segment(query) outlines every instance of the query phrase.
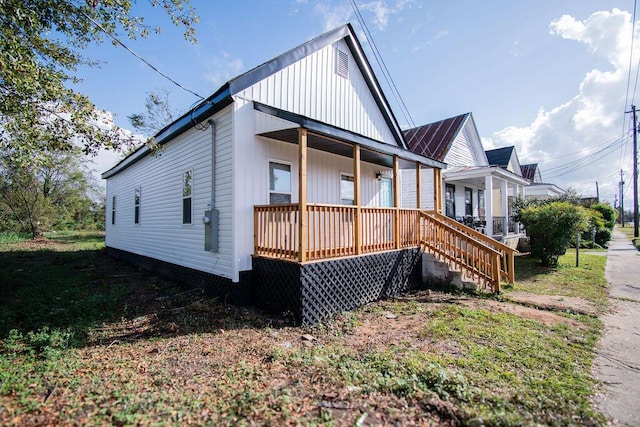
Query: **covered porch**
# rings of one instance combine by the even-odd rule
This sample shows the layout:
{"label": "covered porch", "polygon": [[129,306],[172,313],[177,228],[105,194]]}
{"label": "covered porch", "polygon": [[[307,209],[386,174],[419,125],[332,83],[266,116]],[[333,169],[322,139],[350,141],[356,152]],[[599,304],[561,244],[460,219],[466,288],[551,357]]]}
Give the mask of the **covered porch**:
{"label": "covered porch", "polygon": [[[417,175],[416,184],[417,206],[421,206],[421,175],[427,173],[433,174],[433,206],[443,206],[442,169],[445,165],[396,146],[375,141],[270,107],[260,106],[259,112],[275,116],[297,126],[257,133],[262,137],[297,145],[297,167],[298,171],[297,202],[254,206],[254,257],[285,261],[303,265],[331,260],[345,259],[390,251],[400,251],[417,248],[433,254],[463,272],[468,278],[494,291],[500,291],[500,281],[513,282],[512,252],[483,235],[446,223],[438,209],[428,212],[417,209],[407,209],[400,206],[401,187],[399,178],[401,169],[413,169]],[[352,166],[353,182],[353,197],[348,204],[319,203],[309,199],[307,188],[308,155],[310,150],[318,150],[349,158]],[[362,164],[373,164],[390,169],[392,188],[390,206],[373,206],[362,203],[362,181],[375,178],[362,176]]]}
{"label": "covered porch", "polygon": [[445,202],[444,211],[445,215],[499,241],[515,245],[520,237],[524,237],[524,232],[520,223],[514,220],[512,212],[512,201],[519,197],[524,197],[526,186],[530,184],[526,179],[499,167],[466,167],[448,171],[444,174],[445,192]]}

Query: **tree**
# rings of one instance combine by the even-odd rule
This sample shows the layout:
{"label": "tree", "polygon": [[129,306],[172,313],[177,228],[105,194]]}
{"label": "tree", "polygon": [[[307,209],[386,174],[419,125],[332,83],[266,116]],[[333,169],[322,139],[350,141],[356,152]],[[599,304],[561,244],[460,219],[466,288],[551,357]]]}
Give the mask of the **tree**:
{"label": "tree", "polygon": [[135,113],[128,116],[129,121],[134,128],[150,138],[152,137],[169,124],[174,121],[176,113],[170,106],[169,98],[170,92],[165,89],[158,89],[147,94],[145,102],[145,113]]}
{"label": "tree", "polygon": [[[130,38],[144,37],[160,30],[148,24],[132,10],[137,0],[0,0],[0,114],[0,149],[9,150],[24,164],[29,164],[35,153],[72,150],[75,145],[81,146],[86,153],[95,153],[99,147],[116,148],[127,142],[115,126],[95,126],[100,120],[100,113],[86,96],[73,90],[71,86],[79,80],[74,74],[80,65],[96,66],[95,62],[83,56],[81,51],[92,42],[102,42],[117,31],[123,32]],[[195,42],[193,25],[199,20],[188,0],[152,0],[151,4],[164,10],[174,24],[182,26],[186,40]]]}
{"label": "tree", "polygon": [[0,220],[0,229],[30,233],[34,238],[40,236],[43,230],[58,229],[97,228],[95,213],[100,212],[101,207],[99,202],[100,192],[89,178],[89,172],[83,165],[83,155],[78,148],[69,151],[47,152],[41,160],[26,166],[16,162],[9,152],[0,157],[0,212],[4,212]]}
{"label": "tree", "polygon": [[588,226],[588,216],[585,208],[566,202],[554,202],[543,205],[527,207],[521,210],[520,217],[529,237],[533,255],[541,259],[543,265],[549,267],[557,267],[559,256],[564,254],[577,232],[585,230]]}

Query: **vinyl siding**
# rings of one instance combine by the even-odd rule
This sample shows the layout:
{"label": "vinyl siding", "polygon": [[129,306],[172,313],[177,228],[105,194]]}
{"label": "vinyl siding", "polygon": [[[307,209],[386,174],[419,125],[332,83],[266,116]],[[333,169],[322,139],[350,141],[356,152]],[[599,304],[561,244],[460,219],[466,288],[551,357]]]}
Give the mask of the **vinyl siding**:
{"label": "vinyl siding", "polygon": [[[405,170],[401,170],[401,186],[402,190],[401,199],[401,206],[408,209],[417,208],[416,187],[416,174],[415,170],[407,169]],[[427,168],[422,168],[421,173],[421,208],[424,210],[434,210],[434,188],[433,169]]]}
{"label": "vinyl siding", "polygon": [[[328,46],[277,72],[241,92],[236,96],[248,100],[252,100],[321,121],[368,137],[383,142],[396,145],[396,141],[376,103],[345,41],[341,40]],[[335,71],[336,49],[346,52],[349,58],[349,77],[345,78],[338,75]]]}
{"label": "vinyl siding", "polygon": [[[216,205],[220,212],[220,250],[218,254],[204,251],[204,226],[201,219],[211,200],[211,129],[202,131],[191,129],[168,143],[159,155],[149,155],[130,167],[107,180],[108,220],[106,227],[106,242],[107,246],[154,258],[228,278],[232,277],[232,214],[230,177],[231,173],[232,119],[231,106],[215,115],[218,160]],[[193,170],[192,203],[192,225],[182,225],[182,174],[188,170]],[[134,225],[134,190],[137,186],[141,188],[140,223]],[[111,225],[111,199],[116,195],[116,225]]]}

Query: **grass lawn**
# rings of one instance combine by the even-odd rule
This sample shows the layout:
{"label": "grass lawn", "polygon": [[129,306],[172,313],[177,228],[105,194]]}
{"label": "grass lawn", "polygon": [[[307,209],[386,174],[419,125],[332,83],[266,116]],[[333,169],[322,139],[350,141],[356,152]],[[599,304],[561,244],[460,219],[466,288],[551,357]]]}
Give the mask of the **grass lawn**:
{"label": "grass lawn", "polygon": [[[549,313],[544,318],[500,298],[476,298],[471,296],[424,292],[371,304],[310,328],[290,327],[281,318],[265,316],[251,309],[228,306],[105,257],[100,235],[50,235],[48,240],[0,243],[0,269],[4,278],[0,302],[0,425],[48,424],[169,425],[197,424],[222,425],[425,425],[530,425],[534,423],[560,425],[602,425],[605,419],[590,406],[595,384],[589,373],[601,325],[594,316]],[[579,269],[561,266],[556,272],[538,270],[532,262],[515,287],[533,291],[541,283],[550,292],[569,293],[600,302],[604,263],[587,260]]]}

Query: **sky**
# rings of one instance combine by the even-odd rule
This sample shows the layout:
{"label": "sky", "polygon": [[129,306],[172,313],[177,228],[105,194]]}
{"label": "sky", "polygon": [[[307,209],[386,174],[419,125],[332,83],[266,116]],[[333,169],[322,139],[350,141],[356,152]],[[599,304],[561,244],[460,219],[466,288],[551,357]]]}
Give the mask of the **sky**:
{"label": "sky", "polygon": [[[640,97],[640,89],[636,95],[640,54],[640,26],[632,26],[634,1],[582,0],[461,0],[454,2],[443,0],[355,0],[400,97],[396,99],[371,51],[371,45],[348,0],[237,0],[231,1],[191,0],[200,20],[196,27],[197,45],[185,41],[179,28],[173,27],[165,14],[140,1],[134,8],[150,25],[162,27],[163,33],[134,41],[121,37],[124,43],[172,79],[205,98],[230,79],[326,31],[348,22],[352,23],[402,128],[429,123],[471,111],[486,149],[515,145],[521,163],[538,163],[544,181],[593,197],[598,186],[601,200],[614,204],[622,168],[625,182],[625,208],[632,206],[631,114],[625,114]],[[81,68],[77,75],[84,80],[77,87],[91,98],[97,107],[113,115],[116,124],[129,129],[128,114],[144,112],[145,95],[154,90],[169,90],[171,105],[182,114],[199,98],[171,83],[124,49],[108,43],[90,46],[85,54],[101,63],[99,68]],[[104,153],[97,158],[96,169],[102,173],[118,160],[113,153]],[[401,103],[405,104],[409,114],[402,113]]]}

